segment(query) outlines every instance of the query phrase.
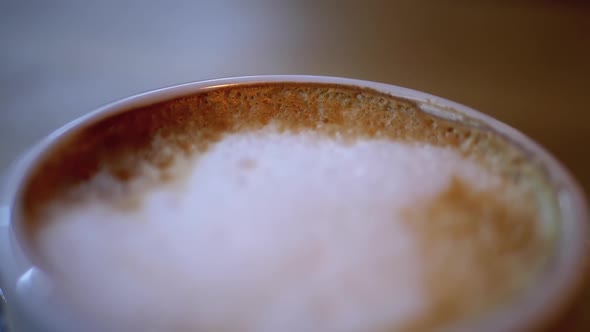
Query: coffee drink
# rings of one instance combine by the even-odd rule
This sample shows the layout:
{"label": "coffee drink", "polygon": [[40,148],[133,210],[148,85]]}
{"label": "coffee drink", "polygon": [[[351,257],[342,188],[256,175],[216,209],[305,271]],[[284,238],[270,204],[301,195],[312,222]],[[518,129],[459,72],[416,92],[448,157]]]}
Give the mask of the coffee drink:
{"label": "coffee drink", "polygon": [[111,115],[68,133],[47,150],[26,181],[21,200],[25,234],[37,262],[52,279],[68,304],[85,320],[87,329],[124,331],[438,331],[475,322],[526,295],[546,268],[557,241],[559,215],[555,195],[542,169],[511,142],[482,123],[449,110],[446,115],[426,113],[413,102],[364,88],[314,83],[267,83],[219,87]]}

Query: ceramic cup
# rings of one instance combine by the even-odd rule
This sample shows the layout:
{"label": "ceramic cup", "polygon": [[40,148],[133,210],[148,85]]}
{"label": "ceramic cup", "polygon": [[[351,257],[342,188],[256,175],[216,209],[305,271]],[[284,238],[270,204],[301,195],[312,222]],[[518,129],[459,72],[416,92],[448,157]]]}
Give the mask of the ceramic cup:
{"label": "ceramic cup", "polygon": [[77,316],[60,300],[60,296],[53,287],[51,278],[43,272],[42,268],[34,264],[20,225],[22,221],[16,208],[19,204],[19,193],[27,176],[35,166],[44,152],[63,136],[71,131],[88,125],[106,117],[127,111],[137,107],[186,95],[230,85],[271,82],[303,82],[348,85],[369,88],[392,95],[415,101],[424,111],[458,121],[464,116],[478,120],[497,133],[506,137],[529,156],[539,162],[546,171],[550,181],[558,196],[559,212],[561,216],[559,238],[549,269],[532,290],[488,317],[464,329],[470,331],[523,331],[544,326],[555,320],[572,300],[580,286],[586,262],[587,212],[584,197],[579,187],[564,167],[540,146],[516,130],[492,118],[460,104],[425,93],[391,85],[359,80],[330,77],[282,75],[229,78],[185,84],[144,93],[109,104],[60,128],[33,147],[17,160],[5,175],[0,212],[0,281],[5,300],[4,312],[13,331],[51,331],[53,326],[70,326],[83,323],[83,318]]}

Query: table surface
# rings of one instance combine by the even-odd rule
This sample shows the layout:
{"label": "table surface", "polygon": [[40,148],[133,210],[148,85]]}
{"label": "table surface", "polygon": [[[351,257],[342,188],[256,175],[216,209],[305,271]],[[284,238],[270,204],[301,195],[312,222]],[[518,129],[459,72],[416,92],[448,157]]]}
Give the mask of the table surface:
{"label": "table surface", "polygon": [[421,90],[469,105],[517,128],[542,144],[568,167],[586,190],[590,190],[590,7],[582,1],[467,1],[463,0],[351,1],[251,1],[170,1],[108,0],[91,2],[71,0],[39,1],[0,1],[0,170],[4,169],[20,152],[51,131],[101,105],[139,92],[185,82],[229,76],[264,74],[307,74],[340,76],[379,81]]}

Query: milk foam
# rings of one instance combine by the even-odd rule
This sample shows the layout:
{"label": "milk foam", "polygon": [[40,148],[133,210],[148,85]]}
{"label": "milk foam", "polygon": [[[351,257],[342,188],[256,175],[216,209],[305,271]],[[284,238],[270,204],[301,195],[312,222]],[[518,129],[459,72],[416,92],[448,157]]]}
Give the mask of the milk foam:
{"label": "milk foam", "polygon": [[[344,142],[309,132],[290,133],[266,130],[228,135],[199,156],[179,161],[188,172],[181,180],[161,184],[142,193],[136,209],[115,208],[112,203],[90,195],[81,203],[53,210],[52,220],[39,234],[39,249],[72,303],[111,331],[149,330],[166,331],[379,331],[402,328],[429,309],[430,299],[425,287],[426,277],[418,241],[402,211],[409,208],[420,209],[421,202],[444,191],[454,177],[478,189],[485,190],[498,184],[500,179],[453,149],[417,143],[405,143],[379,139]],[[112,185],[115,181],[99,172],[92,184]]]}

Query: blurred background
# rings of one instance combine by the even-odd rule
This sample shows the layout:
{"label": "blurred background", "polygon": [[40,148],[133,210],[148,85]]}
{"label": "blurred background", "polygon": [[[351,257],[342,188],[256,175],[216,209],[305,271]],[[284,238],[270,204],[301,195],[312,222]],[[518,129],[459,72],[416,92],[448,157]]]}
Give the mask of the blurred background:
{"label": "blurred background", "polygon": [[545,146],[572,171],[590,193],[590,3],[583,1],[408,0],[404,1],[165,1],[113,0],[91,1],[67,0],[0,0],[0,172],[23,150],[58,127],[104,104],[139,92],[186,82],[230,76],[262,74],[308,74],[342,76],[390,83],[424,91],[466,104],[516,127]]}
{"label": "blurred background", "polygon": [[0,0],[0,170],[5,168],[21,151],[58,127],[110,101],[148,90],[191,81],[239,75],[268,74],[308,74],[341,76],[384,82],[421,90],[466,104],[491,115],[519,129],[540,142],[568,166],[590,192],[590,2],[578,1],[411,0],[403,1],[164,1],[116,0],[89,1],[67,0]]}

